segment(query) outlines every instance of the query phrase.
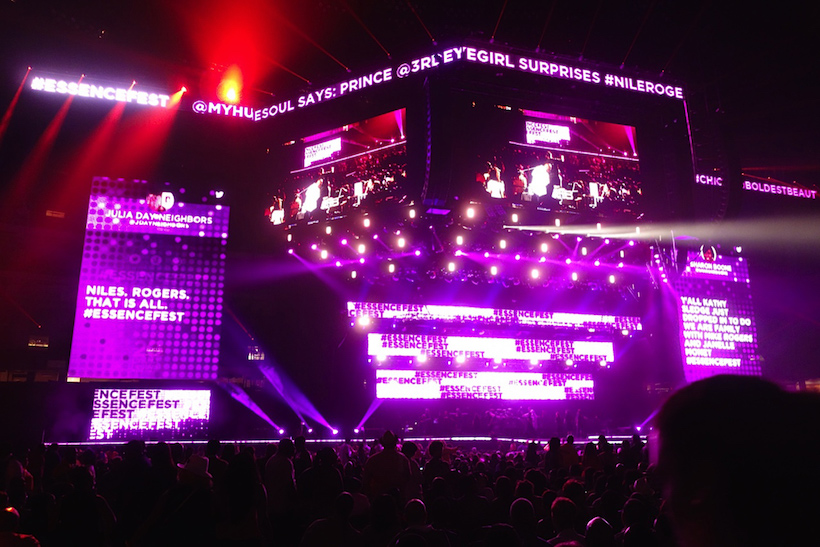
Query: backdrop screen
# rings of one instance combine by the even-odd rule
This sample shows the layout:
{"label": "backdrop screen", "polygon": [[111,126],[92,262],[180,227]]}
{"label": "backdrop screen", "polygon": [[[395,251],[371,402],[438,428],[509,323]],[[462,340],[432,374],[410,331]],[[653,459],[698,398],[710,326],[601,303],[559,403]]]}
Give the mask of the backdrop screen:
{"label": "backdrop screen", "polygon": [[225,250],[228,234],[228,206],[181,202],[184,193],[152,190],[146,182],[94,178],[90,197],[68,375],[75,378],[100,379],[216,379],[218,365],[223,294]]}

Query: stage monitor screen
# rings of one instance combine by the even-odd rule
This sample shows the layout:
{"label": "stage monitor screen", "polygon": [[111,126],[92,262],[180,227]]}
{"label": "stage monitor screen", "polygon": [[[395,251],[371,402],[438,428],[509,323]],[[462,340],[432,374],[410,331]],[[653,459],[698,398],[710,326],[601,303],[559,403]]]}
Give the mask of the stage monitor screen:
{"label": "stage monitor screen", "polygon": [[474,101],[465,110],[465,117],[456,146],[463,161],[469,164],[459,169],[460,187],[467,198],[486,203],[501,203],[556,213],[573,214],[592,219],[635,220],[643,213],[642,184],[635,127],[579,117],[562,115],[495,104],[484,104]]}
{"label": "stage monitor screen", "polygon": [[718,374],[761,375],[761,369],[757,354],[757,339],[747,261],[742,257],[728,257],[719,255],[714,247],[705,245],[698,251],[689,251],[686,266],[676,283],[680,309],[680,339],[685,380],[690,382]]}
{"label": "stage monitor screen", "polygon": [[223,205],[204,203],[199,199],[188,201],[182,188],[174,191],[165,186],[151,186],[146,182],[98,177],[93,180],[89,205],[68,374],[70,378],[99,379],[170,379],[205,380],[217,378],[229,208]]}
{"label": "stage monitor screen", "polygon": [[393,204],[397,205],[412,199],[408,181],[407,162],[406,109],[399,109],[304,138],[289,144],[291,167],[284,180],[277,183],[272,203],[268,210],[270,222],[275,225],[296,225],[321,220],[330,220],[343,217],[354,211],[371,211]]}
{"label": "stage monitor screen", "polygon": [[210,414],[210,398],[211,394],[209,390],[163,389],[95,389],[92,407],[92,416],[88,440],[165,439],[186,439],[207,437]]}

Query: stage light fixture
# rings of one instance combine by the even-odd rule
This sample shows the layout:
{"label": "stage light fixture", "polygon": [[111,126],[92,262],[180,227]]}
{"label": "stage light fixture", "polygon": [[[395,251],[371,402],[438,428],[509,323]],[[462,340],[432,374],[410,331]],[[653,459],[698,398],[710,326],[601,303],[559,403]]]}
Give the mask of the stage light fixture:
{"label": "stage light fixture", "polygon": [[555,221],[555,225],[556,227],[560,227],[561,226],[560,219],[556,219]]}
{"label": "stage light fixture", "polygon": [[366,246],[362,243],[360,243],[357,248],[359,254],[364,254],[366,250]]}
{"label": "stage light fixture", "polygon": [[337,260],[335,263],[336,268],[337,267],[341,267],[341,262]]}
{"label": "stage light fixture", "polygon": [[417,249],[414,252],[415,256],[417,256],[417,257],[421,255],[421,251]]}
{"label": "stage light fixture", "polygon": [[619,262],[617,267],[619,268],[623,268],[624,267],[624,263],[623,262]]}
{"label": "stage light fixture", "polygon": [[447,266],[448,271],[450,272],[454,272],[456,268],[456,266],[454,262],[449,262]]}
{"label": "stage light fixture", "polygon": [[401,237],[397,240],[397,246],[400,248],[404,248],[406,244],[405,238]]}
{"label": "stage light fixture", "polygon": [[596,227],[599,232],[602,228],[602,224],[601,223],[597,223]]}
{"label": "stage light fixture", "polygon": [[582,255],[585,256],[588,254],[588,251],[586,247],[582,247],[581,250]]}
{"label": "stage light fixture", "polygon": [[459,249],[457,250],[456,250],[454,254],[458,257],[463,255],[465,253]]}
{"label": "stage light fixture", "polygon": [[363,220],[363,225],[365,228],[369,228],[371,226],[371,222],[369,218],[365,217]]}
{"label": "stage light fixture", "polygon": [[281,428],[278,431],[278,432],[280,435],[284,435],[285,434],[285,430]]}
{"label": "stage light fixture", "polygon": [[354,434],[358,434],[360,433],[360,429],[358,427],[353,429]]}
{"label": "stage light fixture", "polygon": [[332,227],[328,225],[325,229],[325,233],[329,235],[332,233]]}
{"label": "stage light fixture", "polygon": [[629,242],[629,246],[633,246],[635,245],[635,241],[634,240],[630,240]]}
{"label": "stage light fixture", "polygon": [[535,269],[534,268],[531,272],[531,275],[532,279],[538,279],[540,275],[540,274],[539,270]]}
{"label": "stage light fixture", "polygon": [[600,266],[600,260],[598,260],[596,259],[593,264],[597,267],[598,266]]}
{"label": "stage light fixture", "polygon": [[572,261],[570,258],[567,258],[565,261],[566,264],[569,265],[573,262]]}
{"label": "stage light fixture", "polygon": [[352,270],[350,276],[352,279],[356,279],[358,274],[357,275],[357,271],[353,270],[353,272]]}
{"label": "stage light fixture", "polygon": [[365,263],[365,259],[366,258],[362,257],[359,260],[360,265]]}
{"label": "stage light fixture", "polygon": [[332,433],[335,437],[335,435],[338,435],[339,431],[338,429],[334,428],[332,429]]}
{"label": "stage light fixture", "polygon": [[345,238],[344,238],[340,241],[341,245],[346,246],[348,244],[348,240]]}
{"label": "stage light fixture", "polygon": [[622,330],[622,335],[627,336],[629,335],[629,330],[625,329]]}
{"label": "stage light fixture", "polygon": [[571,367],[574,365],[574,361],[572,359],[568,359],[565,361],[566,365],[566,366]]}
{"label": "stage light fixture", "polygon": [[408,213],[409,218],[413,219],[416,217],[416,213],[415,209],[410,209]]}
{"label": "stage light fixture", "polygon": [[507,245],[507,244],[506,240],[502,239],[499,242],[499,247],[502,249],[506,249]]}
{"label": "stage light fixture", "polygon": [[373,240],[378,240],[379,238],[378,234],[374,234],[373,236]]}
{"label": "stage light fixture", "polygon": [[625,256],[625,251],[623,250],[622,249],[619,253],[620,258],[624,258]]}
{"label": "stage light fixture", "polygon": [[609,278],[609,282],[610,284],[614,284],[616,282],[616,278],[615,275],[610,275]]}
{"label": "stage light fixture", "polygon": [[521,257],[521,255],[520,254],[516,254],[514,257],[514,258],[516,261],[520,261]]}
{"label": "stage light fixture", "polygon": [[742,252],[742,247],[740,246],[736,246],[735,248],[735,252],[740,253]]}
{"label": "stage light fixture", "polygon": [[390,263],[388,266],[388,272],[390,273],[394,273],[395,271],[395,264]]}
{"label": "stage light fixture", "polygon": [[490,267],[490,273],[492,276],[496,276],[498,273],[498,267],[494,265]]}
{"label": "stage light fixture", "polygon": [[291,256],[294,252],[295,251],[291,248],[288,249],[288,254],[291,254]]}
{"label": "stage light fixture", "polygon": [[578,279],[578,274],[577,272],[573,272],[571,276],[571,277],[573,281],[577,281]]}
{"label": "stage light fixture", "polygon": [[461,354],[456,357],[456,361],[458,364],[462,364],[465,363],[466,359],[466,357],[462,354]]}
{"label": "stage light fixture", "polygon": [[459,246],[464,244],[464,239],[462,235],[458,235],[456,238],[456,244],[459,245]]}
{"label": "stage light fixture", "polygon": [[468,207],[466,211],[466,216],[471,219],[475,217],[475,209],[472,207]]}
{"label": "stage light fixture", "polygon": [[227,70],[224,75],[217,88],[217,94],[220,100],[225,103],[234,104],[238,103],[241,97],[242,87],[242,74],[238,67],[234,65]]}
{"label": "stage light fixture", "polygon": [[517,213],[513,213],[511,216],[512,223],[518,223],[519,219],[519,215]]}
{"label": "stage light fixture", "polygon": [[548,250],[548,244],[544,242],[545,243],[541,243],[540,248],[540,249],[542,253],[546,253]]}
{"label": "stage light fixture", "polygon": [[426,353],[422,353],[417,356],[417,362],[420,363],[426,363],[427,361],[427,355]]}
{"label": "stage light fixture", "polygon": [[287,238],[286,238],[288,242],[291,242],[293,238],[292,234],[288,233],[290,234],[287,234]]}
{"label": "stage light fixture", "polygon": [[484,254],[484,258],[489,258],[490,254],[489,252],[485,252]]}
{"label": "stage light fixture", "polygon": [[317,250],[318,246],[316,243],[315,243],[311,245],[311,250]]}
{"label": "stage light fixture", "polygon": [[328,251],[324,249],[322,249],[320,253],[320,257],[324,260],[327,259],[328,255]]}

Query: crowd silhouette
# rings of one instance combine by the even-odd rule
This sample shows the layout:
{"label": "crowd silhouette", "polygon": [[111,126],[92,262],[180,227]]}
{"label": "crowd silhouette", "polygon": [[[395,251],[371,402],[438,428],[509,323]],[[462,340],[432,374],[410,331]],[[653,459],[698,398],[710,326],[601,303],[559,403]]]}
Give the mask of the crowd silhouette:
{"label": "crowd silhouette", "polygon": [[404,442],[388,430],[378,440],[308,445],[303,437],[285,438],[267,446],[210,442],[205,445],[134,441],[107,449],[57,445],[4,449],[0,457],[0,546],[156,546],[169,545],[432,547],[481,546],[681,546],[815,545],[820,491],[820,404],[814,396],[786,392],[758,378],[719,376],[686,386],[671,396],[658,413],[650,440],[637,436],[616,445],[601,435],[596,442],[576,443],[572,436],[552,438],[545,446],[532,442],[491,449],[449,445],[441,440]]}

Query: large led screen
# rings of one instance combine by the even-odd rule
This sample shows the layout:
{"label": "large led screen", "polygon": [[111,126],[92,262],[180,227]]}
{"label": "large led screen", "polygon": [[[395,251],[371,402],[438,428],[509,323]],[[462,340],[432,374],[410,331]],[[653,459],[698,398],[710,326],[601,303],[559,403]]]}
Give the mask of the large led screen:
{"label": "large led screen", "polygon": [[153,188],[145,181],[114,180],[100,177],[93,180],[88,212],[68,375],[75,378],[100,379],[215,379],[217,375],[229,208],[223,205],[187,202],[184,193]]}
{"label": "large led screen", "polygon": [[366,211],[386,205],[404,203],[408,198],[406,109],[399,109],[304,138],[291,144],[291,168],[285,180],[277,182],[273,202],[268,209],[269,219],[275,225],[289,225],[342,217],[356,210]]}
{"label": "large led screen", "polygon": [[616,342],[643,328],[639,317],[617,315],[434,304],[414,304],[383,302],[347,302],[348,314],[358,328],[366,330],[366,352],[376,370],[376,397],[386,399],[490,399],[542,401],[543,400],[594,399],[594,372],[616,363]]}
{"label": "large led screen", "polygon": [[94,393],[89,440],[160,439],[178,439],[203,438],[207,436],[210,414],[210,390],[122,389],[96,389]]}
{"label": "large led screen", "polygon": [[456,145],[464,161],[469,162],[459,170],[460,184],[464,194],[474,200],[514,204],[546,211],[581,215],[586,217],[634,220],[643,213],[641,178],[635,127],[595,120],[531,110],[474,102],[466,109],[461,135]]}
{"label": "large led screen", "polygon": [[705,246],[699,251],[688,251],[686,267],[675,284],[680,306],[680,335],[685,379],[689,382],[718,374],[761,375],[761,369],[757,354],[757,341],[747,261],[741,257],[721,257],[713,247]]}

